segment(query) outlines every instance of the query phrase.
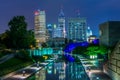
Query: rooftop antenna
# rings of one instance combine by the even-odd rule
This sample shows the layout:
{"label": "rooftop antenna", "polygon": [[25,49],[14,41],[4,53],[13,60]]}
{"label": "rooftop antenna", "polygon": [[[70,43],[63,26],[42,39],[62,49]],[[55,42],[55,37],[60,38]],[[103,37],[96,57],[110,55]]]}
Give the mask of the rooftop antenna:
{"label": "rooftop antenna", "polygon": [[80,10],[78,10],[80,9],[76,10],[77,14],[77,17],[80,18]]}

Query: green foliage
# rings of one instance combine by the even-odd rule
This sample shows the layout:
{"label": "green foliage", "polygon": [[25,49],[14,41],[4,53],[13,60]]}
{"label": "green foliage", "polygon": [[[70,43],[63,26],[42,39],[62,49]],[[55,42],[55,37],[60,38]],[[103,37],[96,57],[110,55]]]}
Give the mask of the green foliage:
{"label": "green foliage", "polygon": [[87,52],[86,50],[85,54],[90,55],[96,55],[100,54],[103,55],[107,53],[107,48],[104,46],[90,46],[87,48]]}
{"label": "green foliage", "polygon": [[12,17],[14,18],[10,20],[8,24],[9,28],[9,30],[6,30],[6,32],[2,34],[2,35],[1,39],[3,43],[8,47],[6,48],[19,49],[26,49],[30,48],[30,44],[31,45],[35,46],[35,42],[34,33],[32,30],[27,30],[27,23],[25,21],[25,17],[23,16],[14,16],[16,17]]}
{"label": "green foliage", "polygon": [[8,34],[11,39],[11,44],[12,48],[18,48],[16,49],[20,48],[21,45],[22,47],[22,42],[25,37],[25,35],[27,32],[27,23],[25,21],[25,17],[23,16],[17,16],[13,17],[13,19],[9,21],[8,25],[9,27],[9,34]]}
{"label": "green foliage", "polygon": [[77,47],[73,50],[73,54],[81,54],[85,53],[85,52],[87,48],[88,47],[77,46],[79,47]]}
{"label": "green foliage", "polygon": [[43,62],[45,60],[43,56],[32,56],[32,58],[36,61],[34,62],[39,62],[37,61]]}
{"label": "green foliage", "polygon": [[16,53],[15,57],[22,60],[31,61],[32,60],[29,55],[29,52],[26,50],[20,50],[20,51]]}

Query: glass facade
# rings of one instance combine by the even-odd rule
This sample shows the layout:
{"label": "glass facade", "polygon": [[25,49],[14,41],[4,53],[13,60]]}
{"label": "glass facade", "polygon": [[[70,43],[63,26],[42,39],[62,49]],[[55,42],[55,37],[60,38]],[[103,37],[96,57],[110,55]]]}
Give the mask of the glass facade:
{"label": "glass facade", "polygon": [[35,13],[35,37],[38,42],[39,43],[46,42],[46,37],[47,39],[46,32],[46,16],[45,11],[43,11],[37,10]]}
{"label": "glass facade", "polygon": [[68,39],[71,39],[75,41],[86,41],[86,19],[84,18],[70,18],[68,21],[68,31],[67,29],[68,32],[67,34],[68,36],[67,35]]}

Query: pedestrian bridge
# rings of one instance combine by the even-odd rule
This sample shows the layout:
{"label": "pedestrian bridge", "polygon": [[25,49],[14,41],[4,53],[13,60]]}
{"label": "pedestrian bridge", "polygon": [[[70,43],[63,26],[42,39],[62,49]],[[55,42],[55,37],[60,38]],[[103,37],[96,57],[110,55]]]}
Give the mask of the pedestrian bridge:
{"label": "pedestrian bridge", "polygon": [[34,50],[30,49],[29,51],[31,57],[33,55],[36,56],[41,56],[46,55],[57,54],[61,54],[62,50],[60,49],[57,51],[52,48],[43,48],[39,49],[32,49]]}
{"label": "pedestrian bridge", "polygon": [[80,46],[87,47],[89,45],[88,42],[77,42],[75,43],[70,43],[64,48],[64,52],[67,53],[71,53],[76,47]]}

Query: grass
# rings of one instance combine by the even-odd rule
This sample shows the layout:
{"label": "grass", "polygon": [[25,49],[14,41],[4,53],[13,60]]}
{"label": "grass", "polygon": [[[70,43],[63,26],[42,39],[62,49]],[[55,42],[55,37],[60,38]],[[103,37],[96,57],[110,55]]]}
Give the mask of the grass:
{"label": "grass", "polygon": [[33,61],[28,61],[22,60],[18,58],[14,58],[16,57],[12,58],[5,62],[1,64],[0,65],[0,76],[2,76],[9,73],[17,70],[25,67],[33,63],[31,62]]}
{"label": "grass", "polygon": [[0,51],[0,58],[1,58],[7,54],[2,54]]}
{"label": "grass", "polygon": [[0,58],[1,58],[6,55],[9,54],[13,53],[11,50],[7,49],[5,50],[0,50]]}

